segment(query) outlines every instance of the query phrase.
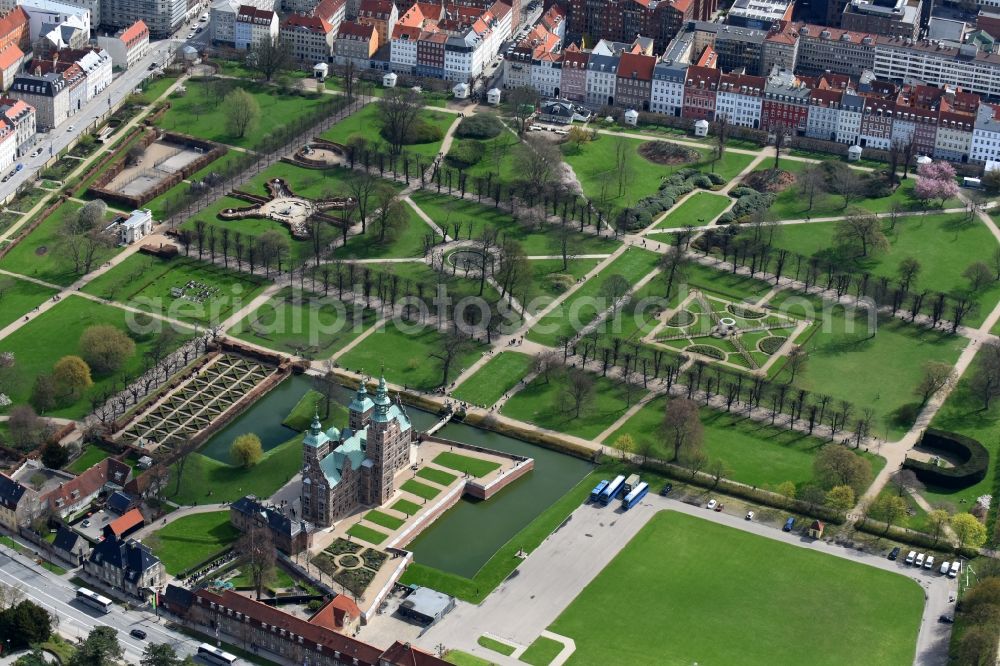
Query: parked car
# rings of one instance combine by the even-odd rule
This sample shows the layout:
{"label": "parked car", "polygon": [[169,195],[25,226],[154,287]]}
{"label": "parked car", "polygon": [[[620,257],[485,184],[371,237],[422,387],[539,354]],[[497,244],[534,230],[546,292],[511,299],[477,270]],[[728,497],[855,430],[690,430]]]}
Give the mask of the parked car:
{"label": "parked car", "polygon": [[948,574],[950,578],[956,578],[960,571],[961,565],[959,561],[953,561]]}
{"label": "parked car", "polygon": [[130,635],[135,638],[142,640],[146,638],[147,634],[143,630],[135,628],[130,631]]}
{"label": "parked car", "polygon": [[935,560],[934,556],[929,555],[926,559],[924,564],[924,568],[928,570],[933,570]]}
{"label": "parked car", "polygon": [[786,532],[789,532],[793,529],[795,521],[794,517],[788,517],[782,529]]}
{"label": "parked car", "polygon": [[672,483],[667,482],[663,487],[660,492],[660,496],[665,496],[669,494],[672,490]]}
{"label": "parked car", "polygon": [[83,528],[87,528],[91,525],[91,521],[88,519],[84,519],[81,524]]}
{"label": "parked car", "polygon": [[901,548],[897,546],[892,549],[888,555],[888,559],[893,561],[897,560],[898,556],[901,552]]}
{"label": "parked car", "polygon": [[940,615],[938,621],[941,623],[951,624],[954,623],[954,619],[952,616],[944,615]]}
{"label": "parked car", "polygon": [[715,510],[718,505],[718,504],[717,500],[713,499],[711,499],[707,504],[707,508],[710,510]]}
{"label": "parked car", "polygon": [[13,171],[18,172],[23,169],[23,165],[22,163],[18,163]]}
{"label": "parked car", "polygon": [[919,553],[916,558],[914,564],[917,568],[923,567],[925,559],[925,554]]}
{"label": "parked car", "polygon": [[31,157],[33,158],[38,156],[42,152],[41,148],[37,148],[31,153]]}
{"label": "parked car", "polygon": [[754,511],[748,511],[745,517],[745,520],[750,521],[752,521],[754,517]]}
{"label": "parked car", "polygon": [[905,564],[909,565],[913,565],[914,561],[916,557],[916,552],[911,550],[905,559]]}
{"label": "parked car", "polygon": [[943,575],[948,575],[950,568],[950,562],[946,560],[940,565],[939,573]]}
{"label": "parked car", "polygon": [[71,125],[67,128],[67,132],[71,132],[74,130],[75,126],[76,125]]}
{"label": "parked car", "polygon": [[713,511],[717,512],[721,512],[724,508],[724,504],[720,503],[718,503]]}

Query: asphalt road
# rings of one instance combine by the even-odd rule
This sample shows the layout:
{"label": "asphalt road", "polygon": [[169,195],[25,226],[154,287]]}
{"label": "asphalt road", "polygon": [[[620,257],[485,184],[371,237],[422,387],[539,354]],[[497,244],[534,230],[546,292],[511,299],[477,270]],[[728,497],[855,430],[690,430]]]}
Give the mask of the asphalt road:
{"label": "asphalt road", "polygon": [[[104,625],[116,629],[128,664],[138,664],[146,645],[150,643],[170,643],[182,655],[192,655],[196,653],[198,642],[179,633],[166,629],[151,613],[136,611],[124,611],[118,605],[108,614],[102,614],[75,601],[76,588],[67,581],[29,562],[4,546],[0,550],[0,582],[21,589],[26,597],[59,618],[58,632],[70,639],[83,638],[94,628]],[[138,640],[130,636],[128,632],[135,628],[140,628],[147,633],[147,640]]]}
{"label": "asphalt road", "polygon": [[104,92],[92,99],[78,112],[66,120],[63,124],[47,133],[36,134],[35,148],[42,148],[42,153],[33,158],[26,156],[16,162],[22,163],[25,167],[6,182],[0,184],[0,199],[5,198],[23,184],[32,182],[46,161],[63,149],[78,135],[83,133],[98,118],[107,113],[110,99],[113,106],[126,97],[150,75],[149,66],[154,61],[162,64],[166,55],[179,44],[171,39],[152,43],[150,52],[145,58],[128,71],[120,74]]}

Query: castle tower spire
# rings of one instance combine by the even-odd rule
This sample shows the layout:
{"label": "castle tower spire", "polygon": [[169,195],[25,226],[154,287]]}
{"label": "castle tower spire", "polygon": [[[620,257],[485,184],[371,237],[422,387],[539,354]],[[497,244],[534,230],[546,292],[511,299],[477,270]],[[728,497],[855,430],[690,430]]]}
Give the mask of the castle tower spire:
{"label": "castle tower spire", "polygon": [[388,413],[391,402],[388,393],[387,385],[383,374],[381,374],[374,401],[375,409],[374,419],[378,421],[384,421],[388,419]]}

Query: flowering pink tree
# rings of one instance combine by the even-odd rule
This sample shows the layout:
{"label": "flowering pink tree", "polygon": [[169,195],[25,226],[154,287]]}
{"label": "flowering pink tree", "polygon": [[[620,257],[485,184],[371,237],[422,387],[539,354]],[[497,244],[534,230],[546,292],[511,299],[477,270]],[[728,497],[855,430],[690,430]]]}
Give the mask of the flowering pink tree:
{"label": "flowering pink tree", "polygon": [[942,204],[949,198],[955,196],[958,192],[958,186],[956,182],[956,172],[950,163],[941,161],[921,165],[918,169],[914,195],[923,202],[930,202],[936,199],[940,199]]}

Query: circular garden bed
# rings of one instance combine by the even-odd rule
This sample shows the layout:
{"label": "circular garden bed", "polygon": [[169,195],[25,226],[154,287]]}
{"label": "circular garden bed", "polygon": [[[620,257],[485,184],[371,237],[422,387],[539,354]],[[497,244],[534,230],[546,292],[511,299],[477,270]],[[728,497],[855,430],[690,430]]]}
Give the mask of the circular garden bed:
{"label": "circular garden bed", "polygon": [[727,311],[736,316],[745,319],[754,320],[766,317],[766,313],[760,311],[749,309],[735,303],[731,303],[726,306]]}
{"label": "circular garden bed", "polygon": [[668,326],[677,327],[687,326],[693,323],[696,319],[696,315],[688,310],[680,310],[671,317],[667,323]]}
{"label": "circular garden bed", "polygon": [[698,344],[687,347],[684,351],[688,352],[695,353],[719,360],[725,360],[727,354],[715,346],[702,344]]}
{"label": "circular garden bed", "polygon": [[337,556],[336,560],[338,565],[343,568],[348,569],[352,569],[360,567],[363,563],[362,559],[358,555],[348,553]]}
{"label": "circular garden bed", "polygon": [[701,153],[691,148],[663,141],[647,141],[640,145],[638,149],[639,154],[646,159],[657,164],[670,165],[677,165],[698,162],[702,157]]}
{"label": "circular garden bed", "polygon": [[762,352],[771,355],[776,353],[786,341],[788,337],[778,336],[771,336],[760,340],[757,345],[758,349]]}

